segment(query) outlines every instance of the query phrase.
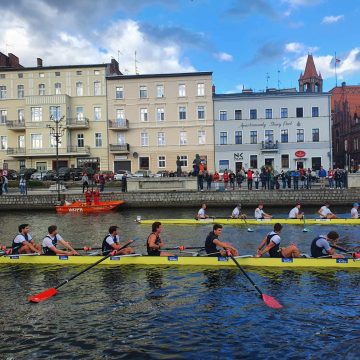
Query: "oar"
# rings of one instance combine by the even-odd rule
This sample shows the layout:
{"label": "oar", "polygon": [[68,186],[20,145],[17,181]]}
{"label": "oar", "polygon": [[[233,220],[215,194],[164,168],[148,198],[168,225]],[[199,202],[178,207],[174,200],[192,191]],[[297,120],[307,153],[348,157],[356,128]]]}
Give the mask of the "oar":
{"label": "oar", "polygon": [[[247,230],[249,232],[254,232],[254,230],[252,228],[248,227]],[[245,217],[242,217],[242,218],[244,221],[246,225],[247,227],[248,225],[248,224]]]}
{"label": "oar", "polygon": [[283,307],[276,299],[270,296],[263,293],[250,277],[240,265],[236,259],[234,257],[229,250],[225,249],[227,251],[227,255],[233,260],[236,265],[250,282],[258,292],[260,295],[266,306],[276,309],[279,309]]}
{"label": "oar", "polygon": [[202,250],[206,248],[202,247],[194,247],[180,246],[176,246],[178,247],[165,248],[159,249],[162,250],[177,250],[181,251],[188,250]]}
{"label": "oar", "polygon": [[309,232],[310,230],[306,228],[305,215],[303,215],[303,221],[304,225],[303,232]]}
{"label": "oar", "polygon": [[352,252],[348,249],[343,248],[336,245],[330,245],[331,247],[335,249],[343,252],[349,254],[353,254],[351,255],[355,258],[360,258],[360,253],[356,252]]}
{"label": "oar", "polygon": [[56,286],[57,287],[50,288],[38,294],[34,295],[28,297],[28,301],[32,302],[37,303],[41,302],[57,294],[57,289],[66,284],[72,280],[76,278],[102,262],[114,254],[130,245],[133,241],[130,241],[127,243],[118,250],[113,251],[96,262],[78,273],[65,280]]}

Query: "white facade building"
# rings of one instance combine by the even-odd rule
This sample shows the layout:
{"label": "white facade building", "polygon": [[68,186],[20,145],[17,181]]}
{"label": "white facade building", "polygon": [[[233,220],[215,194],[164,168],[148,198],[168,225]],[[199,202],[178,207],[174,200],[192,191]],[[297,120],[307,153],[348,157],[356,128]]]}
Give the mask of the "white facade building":
{"label": "white facade building", "polygon": [[235,172],[242,168],[260,169],[264,165],[270,165],[276,170],[292,170],[299,167],[318,169],[322,166],[327,170],[332,163],[331,142],[331,94],[319,92],[298,92],[294,89],[281,90],[269,89],[265,92],[255,93],[248,91],[238,94],[224,94],[214,95],[215,145],[215,164],[216,170],[230,169]]}

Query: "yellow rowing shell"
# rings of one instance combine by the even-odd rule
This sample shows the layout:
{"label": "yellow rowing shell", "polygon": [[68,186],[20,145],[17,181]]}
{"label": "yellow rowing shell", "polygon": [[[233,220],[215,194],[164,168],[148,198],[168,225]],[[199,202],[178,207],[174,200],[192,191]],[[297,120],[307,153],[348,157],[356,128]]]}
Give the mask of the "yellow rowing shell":
{"label": "yellow rowing shell", "polygon": [[[235,265],[231,258],[223,257],[201,257],[171,256],[167,257],[147,256],[117,256],[111,257],[100,263],[98,266],[146,265],[147,266],[198,266],[215,268],[226,267],[234,267]],[[235,257],[241,265],[246,267],[267,268],[324,268],[345,269],[360,268],[360,259],[328,259],[300,258],[293,259],[291,258],[284,259],[280,258],[265,258],[243,257]],[[8,265],[11,264],[15,265],[19,264],[40,265],[58,265],[62,266],[81,265],[91,265],[103,257],[99,256],[26,256],[13,255],[9,256],[4,256],[0,257],[0,264]]]}
{"label": "yellow rowing shell", "polygon": [[191,219],[165,219],[135,220],[140,224],[151,224],[156,221],[160,221],[162,224],[185,225],[201,225],[212,224],[217,223],[225,225],[227,224],[232,225],[272,225],[276,223],[305,226],[310,225],[360,225],[360,219],[353,219],[349,218],[345,219],[306,219],[305,221],[300,219],[290,219],[286,218],[272,219],[246,219],[246,223],[243,219],[219,218],[210,218],[208,219],[203,219],[199,220]]}

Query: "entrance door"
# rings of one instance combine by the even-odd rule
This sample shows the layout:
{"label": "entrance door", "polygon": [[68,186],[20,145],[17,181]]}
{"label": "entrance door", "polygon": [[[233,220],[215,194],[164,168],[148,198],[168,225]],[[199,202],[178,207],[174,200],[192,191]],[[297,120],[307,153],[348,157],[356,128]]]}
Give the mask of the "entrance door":
{"label": "entrance door", "polygon": [[117,172],[119,170],[126,170],[130,172],[131,172],[131,161],[129,160],[123,160],[119,161],[114,161],[114,172]]}
{"label": "entrance door", "polygon": [[237,172],[240,171],[243,167],[243,162],[236,162],[235,165],[235,173],[239,173]]}
{"label": "entrance door", "polygon": [[[64,160],[59,160],[58,163],[58,167],[59,169],[63,167],[68,167],[68,161]],[[53,160],[52,163],[52,170],[56,170],[56,160]]]}
{"label": "entrance door", "polygon": [[297,161],[297,169],[300,170],[298,169],[303,169],[304,167],[304,162],[302,161]]}
{"label": "entrance door", "polygon": [[139,169],[142,170],[149,170],[149,157],[139,157]]}
{"label": "entrance door", "polygon": [[271,166],[273,169],[274,165],[274,158],[265,158],[265,166]]}

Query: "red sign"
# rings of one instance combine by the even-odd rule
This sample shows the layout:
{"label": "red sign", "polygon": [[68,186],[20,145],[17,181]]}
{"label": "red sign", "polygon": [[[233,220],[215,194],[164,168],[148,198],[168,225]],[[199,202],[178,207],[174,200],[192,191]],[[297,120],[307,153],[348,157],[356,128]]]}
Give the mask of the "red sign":
{"label": "red sign", "polygon": [[306,152],[302,150],[299,150],[295,152],[295,156],[299,158],[304,158],[306,156]]}

